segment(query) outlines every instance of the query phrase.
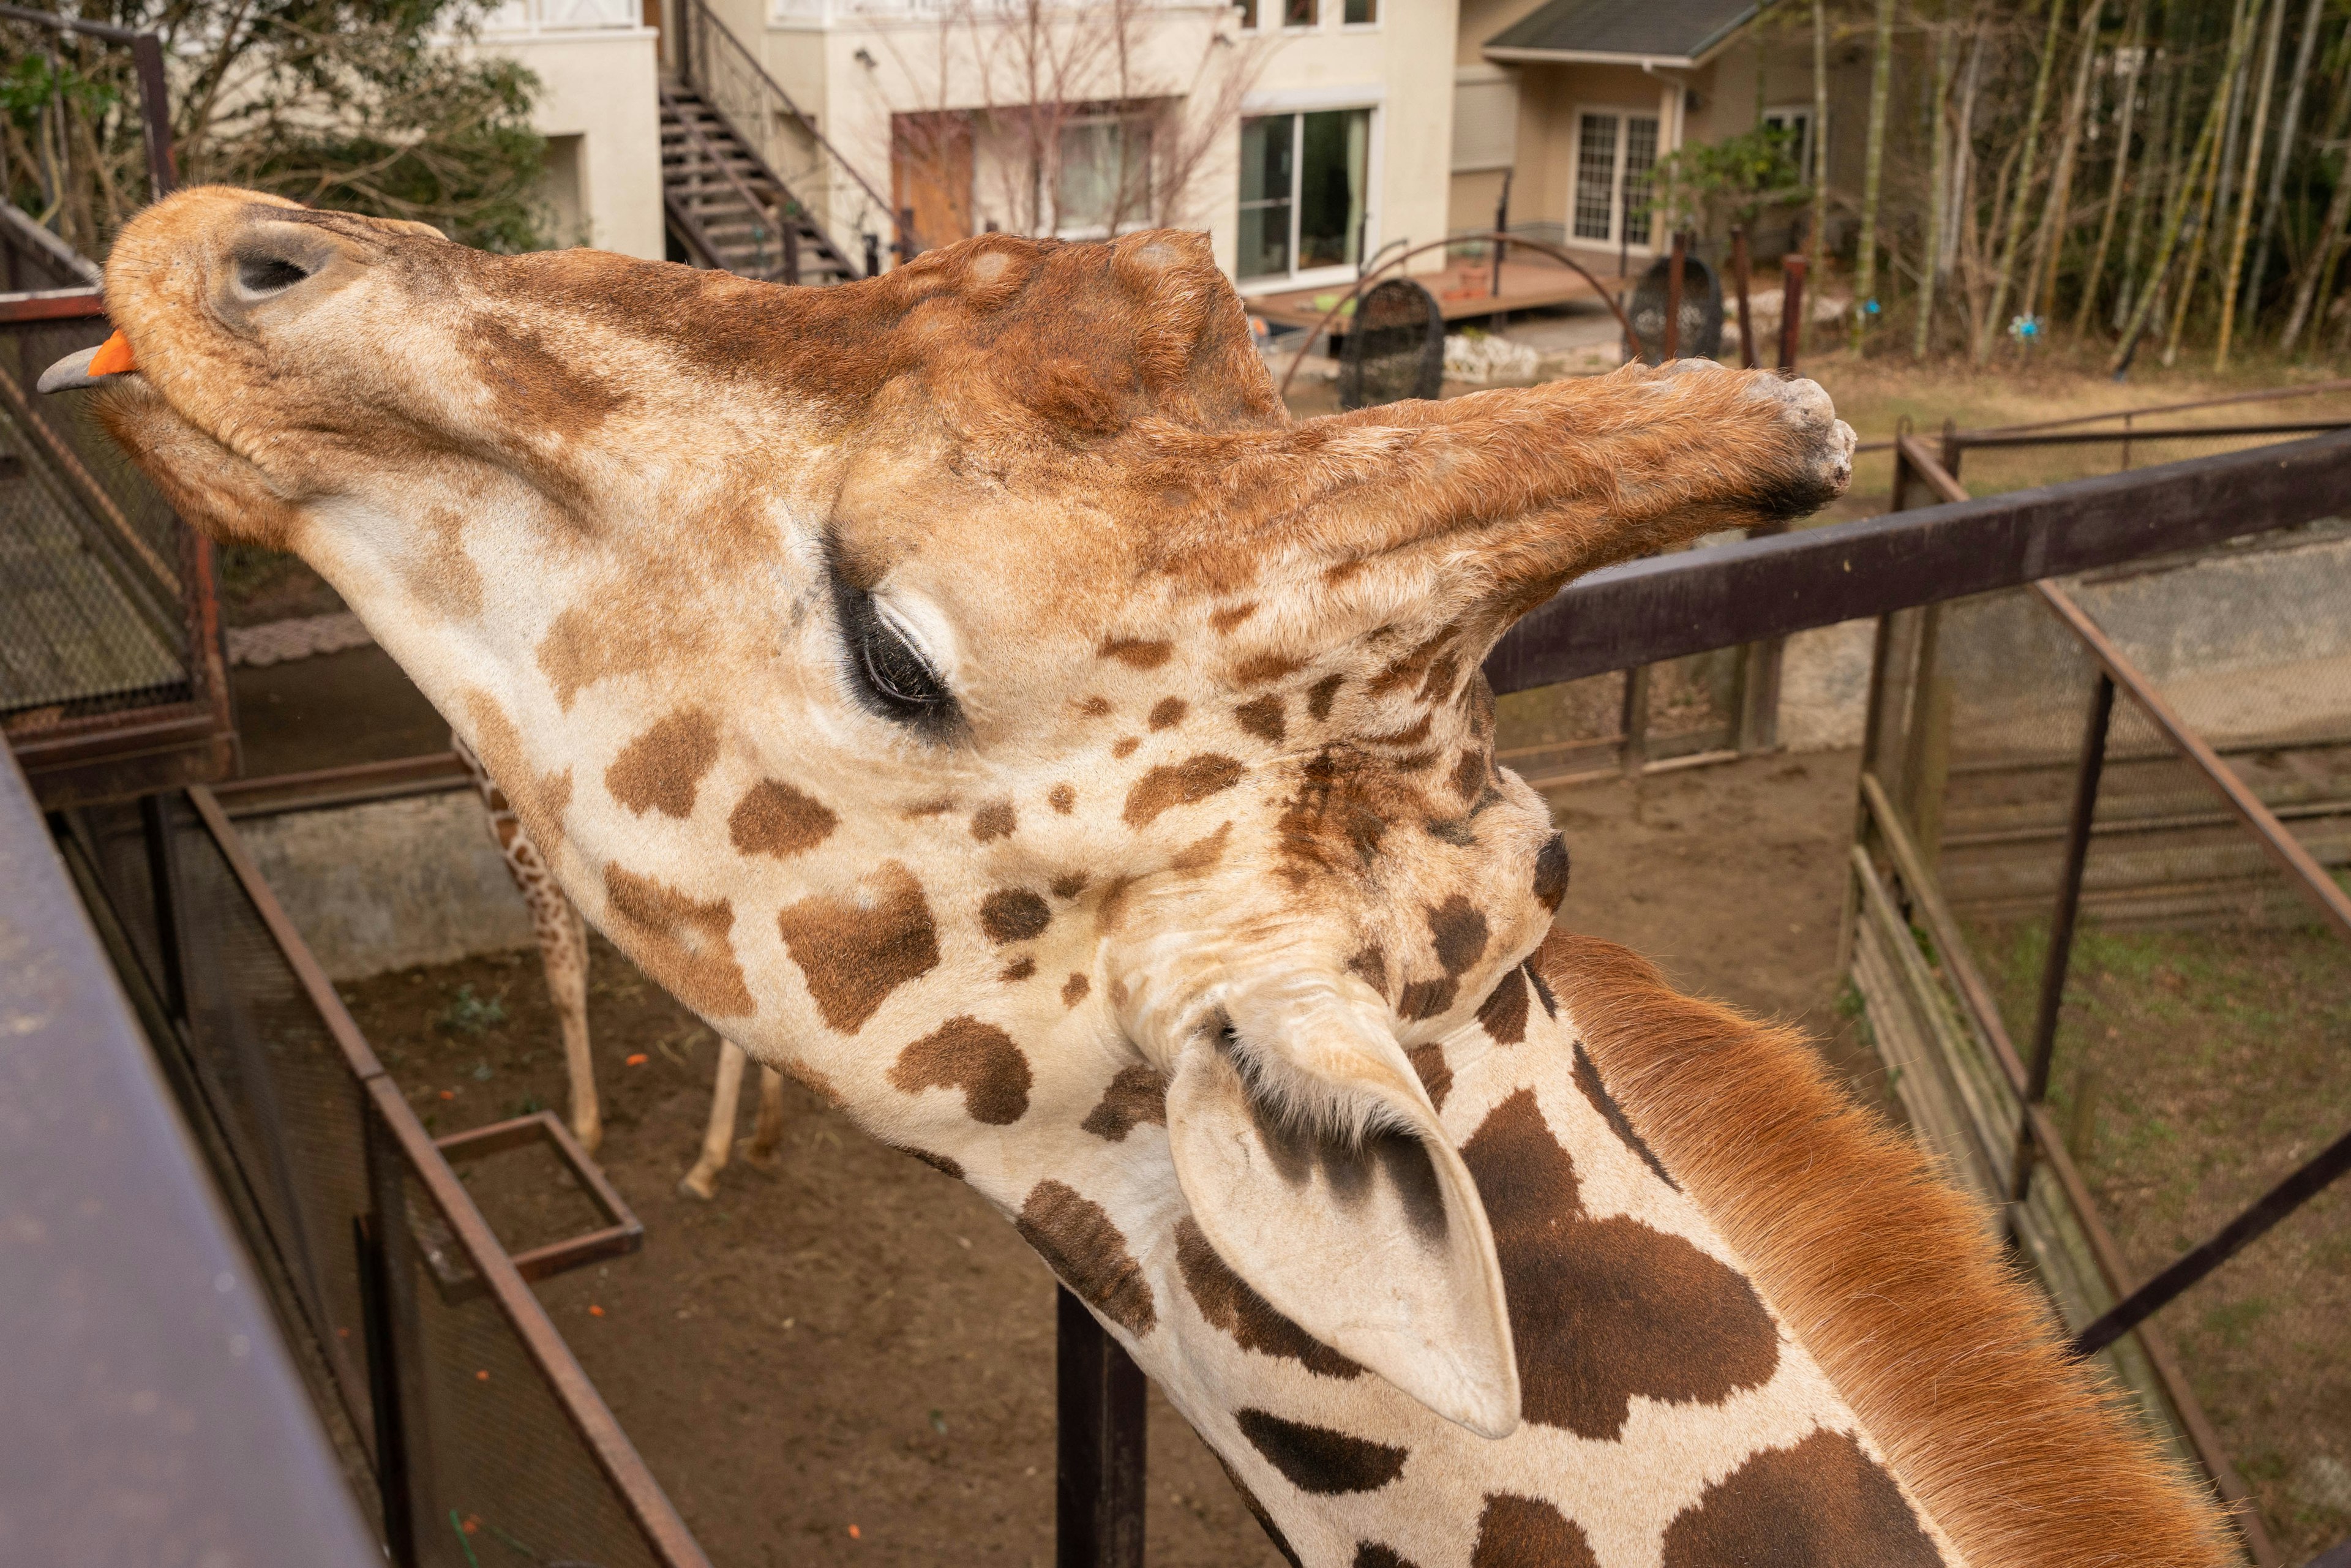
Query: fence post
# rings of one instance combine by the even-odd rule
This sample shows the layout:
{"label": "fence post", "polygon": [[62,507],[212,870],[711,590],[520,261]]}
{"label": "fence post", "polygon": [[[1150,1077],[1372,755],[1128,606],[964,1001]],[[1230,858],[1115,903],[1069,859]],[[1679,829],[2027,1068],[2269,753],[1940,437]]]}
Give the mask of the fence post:
{"label": "fence post", "polygon": [[[383,1253],[373,1214],[354,1216],[352,1222],[369,1388],[377,1488],[381,1509],[386,1554],[395,1568],[413,1568],[416,1562],[413,1508],[409,1485],[405,1432],[401,1407]],[[371,1156],[376,1138],[370,1133]]]}
{"label": "fence post", "polygon": [[1493,248],[1489,298],[1499,298],[1503,256],[1507,242],[1502,236],[1507,234],[1509,205],[1513,170],[1506,169],[1496,212],[1494,227],[1497,237]]}
{"label": "fence post", "polygon": [[1057,1381],[1056,1568],[1143,1568],[1146,1477],[1145,1381],[1139,1368],[1071,1291],[1056,1288]]}
{"label": "fence post", "polygon": [[1661,340],[1661,363],[1668,363],[1678,358],[1680,347],[1680,316],[1684,293],[1687,254],[1687,235],[1677,230],[1673,236],[1668,267],[1666,314]]}
{"label": "fence post", "polygon": [[1783,258],[1782,317],[1777,368],[1783,371],[1793,371],[1797,367],[1803,319],[1805,282],[1808,262],[1802,256],[1788,256]]}
{"label": "fence post", "polygon": [[[2115,694],[2112,677],[2099,669],[2086,716],[2069,821],[2064,868],[2050,931],[2024,1093],[2026,1106],[2039,1105],[2046,1094],[2090,840]],[[2010,1195],[2011,1203],[2023,1203],[2029,1189],[2034,1149],[2031,1118],[2020,1118]]]}

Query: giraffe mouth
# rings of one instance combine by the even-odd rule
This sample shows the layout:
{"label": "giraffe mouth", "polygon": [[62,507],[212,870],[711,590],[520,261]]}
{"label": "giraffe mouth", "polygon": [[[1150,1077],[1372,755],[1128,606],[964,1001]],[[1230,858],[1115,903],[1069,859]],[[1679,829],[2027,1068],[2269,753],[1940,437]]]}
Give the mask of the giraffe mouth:
{"label": "giraffe mouth", "polygon": [[44,394],[98,386],[107,377],[135,372],[137,368],[131,346],[123,332],[118,329],[100,345],[67,355],[47,368],[37,382],[37,391]]}

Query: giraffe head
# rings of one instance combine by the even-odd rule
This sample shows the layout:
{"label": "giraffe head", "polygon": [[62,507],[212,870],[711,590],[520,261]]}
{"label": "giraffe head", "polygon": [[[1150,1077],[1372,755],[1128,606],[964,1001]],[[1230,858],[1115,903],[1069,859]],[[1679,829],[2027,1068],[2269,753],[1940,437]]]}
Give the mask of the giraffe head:
{"label": "giraffe head", "polygon": [[957,1171],[1012,1213],[1066,1274],[1100,1265],[1103,1202],[1190,1214],[1223,1260],[1282,1313],[1447,1416],[1493,1435],[1517,1421],[1517,1378],[1488,1219],[1413,1068],[1413,1051],[1458,1030],[1549,928],[1568,863],[1540,797],[1492,762],[1493,707],[1479,664],[1509,623],[1580,571],[1719,528],[1809,510],[1846,483],[1852,438],[1812,384],[1695,364],[1290,423],[1200,237],[1158,232],[1083,246],[985,236],[839,289],[789,289],[586,251],[496,257],[423,230],[212,187],[174,195],[126,227],[109,262],[107,300],[138,361],[102,398],[106,423],[194,523],[298,552],[326,576],[483,757],[576,901],[652,974],[758,1058],[799,1071],[884,1137]]}

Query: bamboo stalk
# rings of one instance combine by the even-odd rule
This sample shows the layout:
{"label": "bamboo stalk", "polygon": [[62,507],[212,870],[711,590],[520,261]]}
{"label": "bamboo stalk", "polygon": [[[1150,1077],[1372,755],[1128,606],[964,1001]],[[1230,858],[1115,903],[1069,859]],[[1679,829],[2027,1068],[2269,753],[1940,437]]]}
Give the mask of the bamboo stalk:
{"label": "bamboo stalk", "polygon": [[2238,202],[2230,255],[2223,280],[2214,367],[2216,371],[2226,368],[2233,328],[2241,270],[2251,230],[2251,223],[2264,147],[2269,110],[2282,42],[2284,0],[2272,7],[2260,76],[2261,83],[2248,143],[2242,193]]}
{"label": "bamboo stalk", "polygon": [[[1816,289],[1824,285],[1823,266],[1828,204],[1828,147],[1826,140],[1829,108],[1825,0],[1813,0],[1813,115],[1811,139],[1813,169],[1807,172],[1814,182],[1812,230],[1808,239],[1808,275]],[[1810,322],[1799,323],[1800,342]]]}
{"label": "bamboo stalk", "polygon": [[[2142,279],[2138,267],[2138,252],[2147,216],[2152,211],[2160,230],[2161,215],[2168,209],[2181,177],[2181,140],[2187,120],[2186,97],[2189,72],[2181,53],[2169,47],[2174,37],[2175,7],[2167,5],[2164,27],[2165,84],[2159,106],[2162,150],[2159,174],[2144,182],[2136,198],[2133,228],[2126,250],[2123,287],[2118,294],[2112,324],[2119,335],[2139,300],[2153,286]],[[2191,54],[2200,30],[2201,12],[2190,11],[2187,47]]]}
{"label": "bamboo stalk", "polygon": [[1913,359],[1924,360],[1930,345],[1933,312],[1939,277],[1944,270],[1945,235],[1948,225],[1949,138],[1948,100],[1954,64],[1956,37],[1947,21],[1936,29],[1933,76],[1930,100],[1929,212],[1913,344]]}
{"label": "bamboo stalk", "polygon": [[1989,355],[1992,336],[1998,332],[2011,287],[2025,202],[2032,184],[2038,142],[2060,28],[2065,11],[2065,0],[2050,0],[2046,35],[2040,56],[2015,183],[2005,225],[2000,239],[2001,257],[1995,277],[1991,306],[1980,328],[1974,356],[1979,364]]}
{"label": "bamboo stalk", "polygon": [[[2161,227],[2161,237],[2144,287],[2134,304],[2116,353],[2109,364],[2109,371],[2118,376],[2126,370],[2172,261],[2187,218],[2187,210],[2201,183],[2200,170],[2216,157],[2220,118],[2226,108],[2222,94],[2215,93],[2179,184],[2173,192]],[[2236,29],[2232,28],[2231,57],[2236,50]]]}
{"label": "bamboo stalk", "polygon": [[1877,223],[1890,79],[1895,0],[1877,0],[1871,89],[1856,280],[1851,305],[1850,345],[1856,357],[1862,353],[1868,306],[1874,299],[1876,285]]}
{"label": "bamboo stalk", "polygon": [[2189,189],[2201,193],[2190,245],[2165,340],[2163,363],[2168,367],[2175,362],[2188,311],[2194,298],[2223,173],[2223,133],[2234,120],[2233,87],[2241,73],[2260,0],[2239,0],[2231,28],[2228,56],[2207,121],[2213,134],[2205,168],[2196,172]]}
{"label": "bamboo stalk", "polygon": [[2322,16],[2323,0],[2308,0],[2277,143],[2279,153],[2273,166],[2264,213],[2245,287],[2242,327],[2249,333],[2252,330],[2273,244],[2282,211],[2286,177],[2295,146],[2307,81]]}
{"label": "bamboo stalk", "polygon": [[2120,211],[2130,159],[2134,119],[2139,87],[2150,62],[2145,45],[2146,0],[2135,0],[2126,26],[2125,47],[2133,51],[2134,65],[2125,87],[2123,99],[2117,116],[2117,138],[2113,172],[2098,236],[2083,282],[2082,296],[2074,328],[2076,336],[2087,330],[2102,285],[2105,265]]}
{"label": "bamboo stalk", "polygon": [[[2340,161],[2327,212],[2318,230],[2318,242],[2297,285],[2294,302],[2281,338],[2281,351],[2291,355],[2324,286],[2330,285],[2335,259],[2343,245],[2346,222],[2351,220],[2351,152],[2343,152],[2343,137],[2351,125],[2351,68],[2346,68],[2324,143],[2336,148]],[[2342,45],[2351,47],[2351,22],[2346,22]]]}
{"label": "bamboo stalk", "polygon": [[2033,258],[2022,302],[2026,316],[2041,318],[2054,287],[2055,275],[2061,259],[2074,175],[2105,0],[2093,0],[2085,11],[2074,79],[2061,125],[2060,150],[2042,221],[2036,234]]}

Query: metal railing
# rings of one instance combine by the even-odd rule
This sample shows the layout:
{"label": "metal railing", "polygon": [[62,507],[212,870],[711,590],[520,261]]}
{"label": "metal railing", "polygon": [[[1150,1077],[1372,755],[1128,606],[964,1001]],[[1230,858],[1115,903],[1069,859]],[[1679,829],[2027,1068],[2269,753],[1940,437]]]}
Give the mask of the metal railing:
{"label": "metal railing", "polygon": [[[676,64],[680,77],[729,122],[775,184],[789,193],[808,189],[810,176],[818,183],[820,206],[799,200],[808,223],[842,256],[857,255],[856,248],[841,246],[834,232],[836,199],[846,191],[851,200],[862,194],[866,204],[857,225],[869,235],[877,221],[893,233],[893,250],[904,259],[919,253],[909,222],[832,143],[744,44],[712,13],[705,0],[675,0],[677,15]],[[783,129],[788,124],[806,141],[804,147],[793,148]],[[779,172],[789,167],[796,172],[789,180]]]}
{"label": "metal railing", "polygon": [[[496,1557],[706,1568],[704,1556],[533,1294],[528,1281],[635,1248],[641,1228],[556,1117],[545,1113],[434,1141],[381,1067],[207,790],[198,789],[67,813],[62,849],[276,1304],[392,1564],[471,1568]],[[451,1164],[542,1141],[601,1215],[589,1233],[510,1257]]]}

